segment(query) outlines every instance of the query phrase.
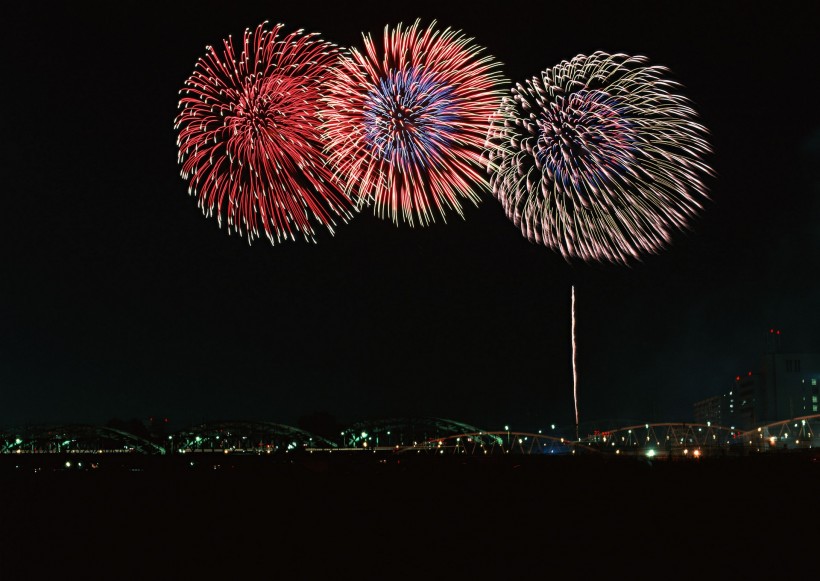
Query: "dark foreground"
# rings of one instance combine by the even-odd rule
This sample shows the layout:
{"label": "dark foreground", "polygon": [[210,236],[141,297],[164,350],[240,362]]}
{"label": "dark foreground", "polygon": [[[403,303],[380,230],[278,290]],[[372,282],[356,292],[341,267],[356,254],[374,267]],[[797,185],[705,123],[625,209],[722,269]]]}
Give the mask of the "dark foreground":
{"label": "dark foreground", "polygon": [[422,579],[587,577],[591,574],[643,578],[734,578],[740,575],[782,575],[816,570],[820,545],[820,456],[805,453],[690,460],[639,460],[626,458],[517,456],[477,458],[337,453],[255,457],[192,454],[173,457],[0,456],[0,579],[41,579],[60,571],[62,578],[244,579],[248,578],[385,579],[412,577]]}

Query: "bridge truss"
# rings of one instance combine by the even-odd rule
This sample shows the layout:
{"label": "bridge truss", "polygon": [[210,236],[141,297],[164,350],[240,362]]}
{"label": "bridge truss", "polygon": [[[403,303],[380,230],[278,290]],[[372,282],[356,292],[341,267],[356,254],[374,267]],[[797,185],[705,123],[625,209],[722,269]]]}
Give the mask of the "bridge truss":
{"label": "bridge truss", "polygon": [[350,448],[368,447],[373,448],[399,448],[416,445],[430,440],[435,441],[465,434],[470,434],[472,438],[487,445],[494,444],[501,444],[500,439],[489,432],[483,431],[476,427],[465,423],[448,419],[432,417],[411,418],[394,418],[365,422],[360,422],[350,426],[341,433],[343,446]]}
{"label": "bridge truss", "polygon": [[166,453],[165,448],[149,440],[115,428],[91,425],[64,425],[60,426],[36,427],[7,433],[2,441],[0,453],[131,453],[151,455],[162,455]]}
{"label": "bridge truss", "polygon": [[174,450],[182,453],[195,452],[271,453],[293,451],[316,447],[321,448],[337,448],[336,444],[325,438],[291,426],[269,422],[255,421],[220,421],[203,423],[171,436]]}

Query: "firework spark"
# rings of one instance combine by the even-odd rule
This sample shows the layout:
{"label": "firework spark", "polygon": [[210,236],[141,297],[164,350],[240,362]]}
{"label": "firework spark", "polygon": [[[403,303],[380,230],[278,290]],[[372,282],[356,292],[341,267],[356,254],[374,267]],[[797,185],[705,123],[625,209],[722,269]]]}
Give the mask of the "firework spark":
{"label": "firework spark", "polygon": [[665,78],[667,68],[647,65],[646,57],[596,52],[590,56],[580,55],[547,70],[523,84],[517,84],[503,101],[490,131],[488,157],[493,191],[508,215],[528,239],[558,250],[564,257],[625,263],[645,253],[656,253],[669,242],[672,230],[686,228],[689,219],[698,212],[709,195],[701,177],[712,172],[701,158],[710,151],[704,127],[693,120],[696,116],[687,99],[675,93],[678,84]]}
{"label": "firework spark", "polygon": [[281,23],[266,31],[264,22],[253,31],[245,30],[238,58],[231,38],[224,40],[221,54],[211,46],[206,56],[198,60],[193,74],[185,83],[175,123],[182,177],[189,181],[189,193],[198,197],[198,205],[207,217],[216,214],[221,227],[224,210],[229,234],[232,230],[247,236],[250,242],[260,235],[260,226],[272,244],[300,234],[310,241],[314,240],[313,219],[333,232],[336,218],[345,223],[351,216],[352,201],[339,188],[322,151],[318,112],[321,86],[339,52],[334,46],[300,30],[279,38]]}
{"label": "firework spark", "polygon": [[477,189],[490,189],[481,167],[489,120],[501,102],[500,86],[503,81],[497,69],[498,63],[458,31],[436,31],[434,22],[425,30],[420,30],[417,20],[410,28],[385,28],[382,47],[378,47],[369,35],[364,35],[364,52],[353,49],[339,60],[326,85],[326,106],[322,112],[328,158],[338,177],[347,184],[346,190],[360,206],[373,204],[376,216],[414,225],[416,219],[422,226],[434,222],[436,212],[446,221],[445,210],[452,210],[463,216],[460,198],[476,204],[480,201]]}

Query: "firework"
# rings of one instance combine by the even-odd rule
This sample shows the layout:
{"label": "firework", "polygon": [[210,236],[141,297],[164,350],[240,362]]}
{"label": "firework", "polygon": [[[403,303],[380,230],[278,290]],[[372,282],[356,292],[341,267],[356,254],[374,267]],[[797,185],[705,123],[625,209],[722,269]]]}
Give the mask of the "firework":
{"label": "firework", "polygon": [[501,79],[496,61],[460,32],[449,29],[439,32],[434,23],[422,31],[417,20],[411,27],[386,27],[381,48],[369,35],[364,35],[364,51],[353,50],[339,60],[326,85],[323,129],[329,161],[359,207],[372,204],[376,216],[428,226],[438,213],[446,222],[446,211],[451,210],[463,216],[461,201],[480,202],[479,191],[489,189],[481,159],[491,116],[501,104]]}
{"label": "firework", "polygon": [[710,151],[704,127],[693,120],[696,116],[687,99],[675,93],[678,84],[665,78],[667,68],[647,65],[646,57],[596,52],[590,56],[578,55],[511,89],[511,96],[505,97],[489,133],[488,161],[494,195],[499,199],[508,215],[528,239],[558,250],[564,257],[624,263],[645,253],[656,253],[669,242],[671,231],[686,228],[690,218],[700,210],[708,194],[701,177],[712,172],[701,158]]}
{"label": "firework", "polygon": [[337,219],[346,222],[350,217],[351,201],[338,187],[322,150],[318,114],[320,87],[338,54],[334,46],[300,30],[279,38],[281,23],[268,30],[265,22],[253,31],[245,30],[238,57],[231,38],[224,40],[221,52],[209,46],[205,58],[200,58],[181,92],[180,111],[175,121],[182,177],[189,181],[189,193],[198,198],[198,205],[207,217],[216,214],[221,227],[224,211],[228,230],[247,235],[249,242],[260,236],[260,226],[272,244],[300,234],[310,241],[315,240],[312,219],[332,231]]}

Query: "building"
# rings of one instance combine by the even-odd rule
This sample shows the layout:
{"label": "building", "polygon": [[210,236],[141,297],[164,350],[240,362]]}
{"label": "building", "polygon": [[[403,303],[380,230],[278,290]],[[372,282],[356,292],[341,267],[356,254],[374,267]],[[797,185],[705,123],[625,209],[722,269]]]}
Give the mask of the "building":
{"label": "building", "polygon": [[705,399],[694,404],[694,414],[696,422],[731,426],[746,430],[773,422],[820,413],[820,353],[780,353],[766,353],[762,358],[759,372],[749,372],[735,377],[733,383],[723,395]]}
{"label": "building", "polygon": [[764,399],[760,403],[762,422],[769,422],[818,413],[817,389],[820,376],[820,354],[794,353],[768,353],[763,357],[762,368],[763,384],[760,396]]}
{"label": "building", "polygon": [[714,396],[694,403],[694,413],[695,423],[702,424],[708,424],[723,425],[723,405],[725,396]]}

